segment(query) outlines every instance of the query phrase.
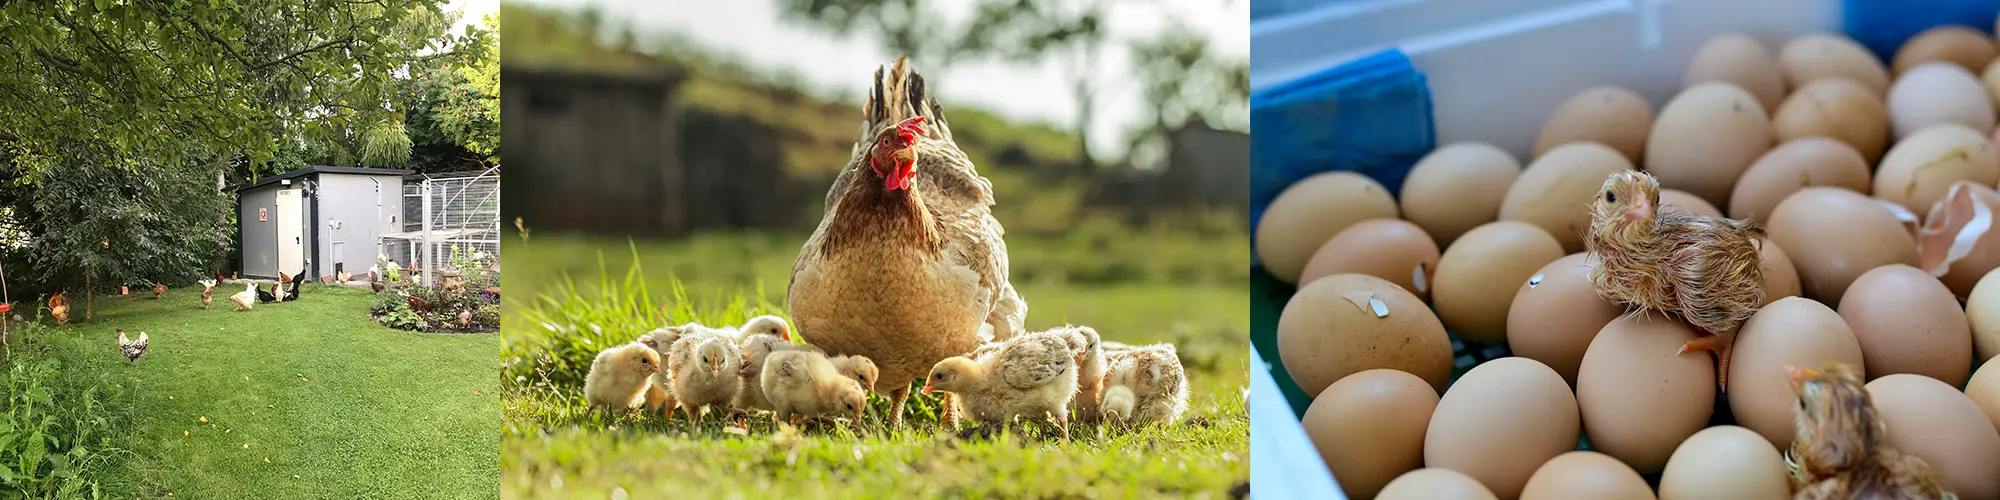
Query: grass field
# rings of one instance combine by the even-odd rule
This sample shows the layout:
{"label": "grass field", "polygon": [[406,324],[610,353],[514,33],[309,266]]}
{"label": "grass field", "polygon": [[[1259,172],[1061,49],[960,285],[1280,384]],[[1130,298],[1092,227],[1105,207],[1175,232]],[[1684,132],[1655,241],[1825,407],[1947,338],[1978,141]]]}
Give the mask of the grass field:
{"label": "grass field", "polygon": [[[859,431],[808,427],[802,431],[753,418],[747,432],[735,433],[716,420],[695,428],[687,420],[637,414],[610,417],[586,414],[580,402],[582,376],[596,351],[662,324],[697,321],[707,324],[737,324],[754,314],[783,313],[784,290],[798,242],[779,236],[728,234],[665,242],[542,236],[508,242],[511,290],[503,319],[507,390],[503,400],[502,493],[509,496],[599,496],[618,490],[716,496],[753,491],[772,495],[879,497],[911,494],[979,497],[1158,496],[1221,497],[1248,477],[1248,424],[1241,393],[1247,380],[1248,300],[1241,277],[1245,238],[1170,237],[1116,242],[1009,238],[1016,284],[1029,304],[1031,330],[1070,323],[1093,325],[1107,339],[1131,343],[1174,341],[1189,372],[1192,403],[1184,422],[1170,427],[1132,430],[1079,425],[1068,443],[1037,432],[966,441],[941,430],[933,404],[913,396],[905,430],[894,433],[880,424],[887,401],[873,396],[871,414]],[[1130,253],[1128,262],[1100,263]]]}
{"label": "grass field", "polygon": [[[105,497],[256,498],[493,498],[498,459],[498,387],[492,374],[498,341],[495,335],[422,334],[384,328],[366,319],[371,292],[339,287],[306,286],[299,303],[259,304],[252,312],[233,312],[220,295],[210,310],[199,309],[198,289],[174,289],[160,300],[145,296],[98,298],[93,321],[61,327],[29,325],[17,332],[17,363],[55,361],[70,376],[104,381],[117,396],[106,399],[99,415],[112,428],[94,448],[122,450],[96,472]],[[115,328],[150,332],[150,351],[129,365],[115,347]],[[72,319],[82,319],[80,300]]]}

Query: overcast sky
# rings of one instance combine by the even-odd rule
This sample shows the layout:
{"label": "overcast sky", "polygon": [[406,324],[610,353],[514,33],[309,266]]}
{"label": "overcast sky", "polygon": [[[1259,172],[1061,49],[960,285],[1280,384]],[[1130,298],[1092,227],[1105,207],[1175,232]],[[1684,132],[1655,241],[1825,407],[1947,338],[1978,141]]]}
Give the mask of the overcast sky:
{"label": "overcast sky", "polygon": [[[708,49],[737,58],[749,67],[764,72],[782,70],[801,76],[822,96],[833,91],[858,102],[875,68],[892,60],[868,32],[838,36],[780,18],[776,0],[529,0],[535,3],[565,7],[599,6],[609,21],[629,20],[642,35],[647,31],[674,33],[693,40]],[[1077,111],[1069,87],[1070,69],[1064,58],[1053,58],[1040,67],[991,63],[955,65],[944,75],[925,68],[922,61],[912,61],[934,87],[946,108],[972,106],[994,111],[1010,118],[1051,123],[1068,129]],[[1116,40],[1147,39],[1174,18],[1206,32],[1215,50],[1230,58],[1249,58],[1249,0],[1158,0],[1142,5],[1119,5],[1103,23]],[[1128,132],[1146,117],[1140,82],[1130,77],[1135,71],[1125,46],[1107,46],[1094,73],[1105,84],[1098,98],[1098,121],[1093,128],[1093,150],[1108,158],[1122,152]],[[971,1],[927,1],[955,24],[973,15]],[[493,1],[458,0],[491,6]]]}

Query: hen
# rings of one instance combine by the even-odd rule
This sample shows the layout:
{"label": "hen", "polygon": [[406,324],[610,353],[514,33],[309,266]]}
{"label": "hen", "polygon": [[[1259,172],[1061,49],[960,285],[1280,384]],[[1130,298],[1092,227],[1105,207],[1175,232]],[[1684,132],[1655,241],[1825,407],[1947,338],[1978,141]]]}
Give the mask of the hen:
{"label": "hen", "polygon": [[168,287],[162,283],[155,283],[152,288],[152,290],[155,295],[155,299],[161,299]]}
{"label": "hen", "polygon": [[860,354],[875,361],[890,392],[889,426],[899,428],[911,381],[925,374],[936,362],[971,350],[989,337],[1008,339],[1020,331],[1027,307],[1008,281],[1008,261],[1001,224],[990,214],[994,200],[990,184],[956,146],[939,105],[929,97],[923,78],[909,68],[905,57],[897,59],[886,76],[878,69],[853,154],[828,191],[824,218],[798,254],[787,291],[790,316],[802,337],[833,354]]}
{"label": "hen", "polygon": [[1599,294],[1615,302],[1635,307],[1638,313],[1651,310],[1678,314],[1705,334],[1683,345],[1680,355],[1697,349],[1715,352],[1718,384],[1726,392],[1726,377],[1736,331],[1764,302],[1757,240],[1763,236],[1763,230],[1750,221],[1728,219],[1680,211],[1660,204],[1658,181],[1649,174],[1635,171],[1620,171],[1609,176],[1592,205],[1593,223],[1585,241],[1587,251],[1598,264],[1589,273]]}
{"label": "hen", "polygon": [[204,290],[201,295],[201,300],[203,308],[206,309],[211,305],[214,286],[217,282],[214,280],[201,280],[200,283],[204,286]]}
{"label": "hen", "polygon": [[1186,411],[1188,396],[1187,380],[1173,344],[1163,343],[1120,350],[1106,356],[1108,370],[1104,376],[1102,404],[1105,419],[1115,422],[1129,424],[1172,424]]}
{"label": "hen", "polygon": [[149,341],[147,333],[142,331],[137,339],[129,339],[123,329],[117,330],[118,340],[118,346],[121,353],[128,358],[128,363],[132,362],[145,354],[147,350]]}
{"label": "hen", "polygon": [[235,311],[250,310],[257,301],[259,292],[256,288],[254,283],[245,283],[246,287],[244,291],[232,295],[229,300],[236,304]]}
{"label": "hen", "polygon": [[1076,358],[1083,346],[1060,332],[1051,331],[1020,335],[973,358],[962,356],[945,359],[934,366],[923,389],[924,394],[939,391],[955,394],[959,412],[982,424],[1005,424],[1018,418],[1046,419],[1057,425],[1067,439],[1068,407],[1078,388]]}
{"label": "hen", "polygon": [[68,303],[64,295],[67,292],[58,292],[50,298],[48,305],[51,311],[52,316],[56,319],[59,324],[66,324],[68,320],[68,314],[69,308]]}
{"label": "hen", "polygon": [[1859,371],[1850,365],[1830,362],[1818,371],[1787,366],[1799,401],[1796,412],[1794,444],[1788,456],[1797,489],[1794,499],[1805,500],[1864,498],[1879,499],[1939,499],[1947,496],[1932,468],[1921,458],[1902,454],[1884,445],[1886,425],[1876,413]]}

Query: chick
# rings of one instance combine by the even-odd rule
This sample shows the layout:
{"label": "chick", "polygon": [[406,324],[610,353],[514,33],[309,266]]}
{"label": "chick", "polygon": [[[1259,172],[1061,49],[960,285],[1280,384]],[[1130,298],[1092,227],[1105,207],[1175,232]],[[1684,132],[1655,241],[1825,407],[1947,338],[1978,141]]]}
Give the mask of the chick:
{"label": "chick", "polygon": [[740,363],[738,374],[739,390],[730,405],[741,410],[773,410],[771,403],[764,395],[761,375],[768,358],[773,353],[790,349],[792,344],[772,334],[752,333],[744,337],[739,347]]}
{"label": "chick", "polygon": [[865,390],[860,383],[840,374],[831,361],[820,353],[807,350],[786,350],[772,353],[766,358],[760,378],[764,394],[769,399],[779,421],[797,422],[795,417],[818,417],[848,416],[858,424],[865,410]]}
{"label": "chick", "polygon": [[1060,428],[1067,440],[1068,406],[1078,387],[1076,358],[1083,347],[1074,343],[1073,337],[1056,330],[1017,335],[997,345],[980,349],[977,358],[963,356],[948,358],[935,365],[922,391],[926,394],[939,391],[954,395],[959,414],[968,415],[976,422],[983,424],[1008,423],[1018,418],[1047,419]]}
{"label": "chick", "polygon": [[[653,374],[649,379],[650,388],[647,393],[645,403],[649,410],[662,413],[669,413],[679,405],[672,394],[668,377],[669,371]],[[671,347],[680,337],[683,331],[697,325],[690,323],[685,325],[660,327],[641,335],[635,342],[653,349],[664,360],[671,354]]]}
{"label": "chick", "polygon": [[1106,355],[1102,348],[1100,335],[1093,328],[1086,326],[1066,326],[1058,329],[1070,337],[1072,345],[1082,345],[1076,356],[1078,371],[1078,389],[1071,401],[1070,408],[1073,419],[1083,422],[1092,423],[1098,421],[1102,415],[1100,406],[1103,388],[1102,384],[1107,368]]}
{"label": "chick", "polygon": [[1105,419],[1119,424],[1171,424],[1177,421],[1187,408],[1188,390],[1185,374],[1173,344],[1158,344],[1122,350],[1107,356],[1108,371],[1104,377],[1103,410]]}
{"label": "chick", "polygon": [[1609,300],[1634,307],[1640,312],[1652,310],[1678,314],[1706,334],[1687,342],[1678,353],[1705,349],[1716,353],[1717,382],[1724,391],[1733,341],[1738,329],[1764,302],[1757,240],[1765,234],[1755,223],[1685,212],[1659,204],[1658,183],[1651,175],[1636,171],[1622,171],[1610,175],[1591,206],[1593,221],[1585,242],[1588,253],[1598,264],[1589,273],[1599,294]]}
{"label": "chick", "polygon": [[250,310],[257,300],[257,290],[254,283],[246,283],[245,290],[231,296],[229,300],[236,304],[235,311],[239,311]]}
{"label": "chick", "polygon": [[793,340],[790,327],[783,318],[773,315],[765,315],[750,319],[738,328],[738,341],[744,339],[751,335],[760,334],[770,335],[788,342]]}
{"label": "chick", "polygon": [[871,359],[860,355],[842,355],[829,358],[840,374],[854,380],[862,386],[864,390],[871,393],[875,391],[875,383],[879,378],[879,368]]}
{"label": "chick", "polygon": [[1797,491],[1794,499],[1847,499],[1851,498],[1924,499],[1944,498],[1945,492],[1933,469],[1920,457],[1902,454],[1885,445],[1886,424],[1875,411],[1858,369],[1838,362],[1830,362],[1817,371],[1787,366],[1799,402],[1795,412],[1795,434],[1793,446],[1788,455]]}
{"label": "chick", "polygon": [[644,345],[633,343],[609,348],[601,352],[594,360],[585,380],[585,395],[588,406],[593,409],[624,410],[640,406],[644,401],[648,377],[660,372],[660,359],[658,353]]}
{"label": "chick", "polygon": [[671,345],[667,368],[671,380],[670,392],[681,408],[699,425],[708,408],[728,406],[738,389],[738,369],[740,361],[736,346],[729,337],[705,329],[692,332],[683,332],[682,336]]}

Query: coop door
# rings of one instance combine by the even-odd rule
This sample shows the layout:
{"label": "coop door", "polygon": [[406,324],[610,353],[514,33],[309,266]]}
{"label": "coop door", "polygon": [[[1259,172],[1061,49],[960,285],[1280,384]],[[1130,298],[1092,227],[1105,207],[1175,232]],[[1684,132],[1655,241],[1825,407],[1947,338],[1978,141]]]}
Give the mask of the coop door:
{"label": "coop door", "polygon": [[275,228],[279,272],[288,273],[295,273],[304,268],[305,246],[303,241],[302,206],[301,190],[290,189],[276,191]]}

